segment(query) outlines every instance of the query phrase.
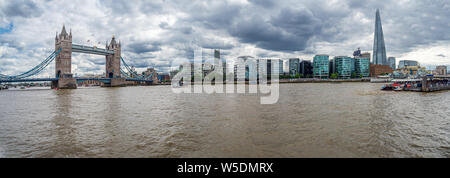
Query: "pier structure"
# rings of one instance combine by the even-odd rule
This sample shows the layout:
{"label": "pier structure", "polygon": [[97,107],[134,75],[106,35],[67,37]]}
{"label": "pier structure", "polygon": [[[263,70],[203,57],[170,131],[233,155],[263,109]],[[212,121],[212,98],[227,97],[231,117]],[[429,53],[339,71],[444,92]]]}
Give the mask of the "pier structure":
{"label": "pier structure", "polygon": [[421,81],[422,86],[421,87],[421,91],[428,92],[444,90],[450,90],[450,75],[430,75],[422,78],[422,83]]}

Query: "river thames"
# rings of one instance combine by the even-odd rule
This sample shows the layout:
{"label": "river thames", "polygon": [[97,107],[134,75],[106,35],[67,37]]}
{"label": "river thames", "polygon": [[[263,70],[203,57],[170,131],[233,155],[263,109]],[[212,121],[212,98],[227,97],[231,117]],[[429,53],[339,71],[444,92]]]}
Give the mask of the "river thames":
{"label": "river thames", "polygon": [[364,83],[306,83],[304,84],[281,84],[279,102],[273,105],[260,105],[260,96],[253,94],[174,94],[169,86],[152,86],[113,88],[82,88],[74,90],[38,90],[0,91],[0,157],[450,157],[450,91],[429,93],[380,91],[382,84]]}

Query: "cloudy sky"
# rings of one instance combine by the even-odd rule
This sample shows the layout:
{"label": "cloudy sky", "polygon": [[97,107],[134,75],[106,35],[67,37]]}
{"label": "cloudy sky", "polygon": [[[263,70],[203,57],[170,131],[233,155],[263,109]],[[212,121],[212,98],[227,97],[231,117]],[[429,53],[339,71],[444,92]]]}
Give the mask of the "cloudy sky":
{"label": "cloudy sky", "polygon": [[[351,55],[358,46],[364,51],[372,52],[375,15],[376,8],[380,9],[388,56],[395,56],[399,60],[406,59],[417,60],[425,66],[442,65],[450,65],[450,0],[375,0],[371,1],[351,0],[205,0],[154,0],[148,1],[126,0],[44,0],[40,1],[8,0],[0,0],[0,74],[16,74],[26,71],[41,62],[54,50],[54,40],[56,32],[60,32],[63,24],[73,32],[73,43],[103,47],[114,34],[122,43],[122,55],[128,63],[138,68],[155,67],[160,71],[167,71],[174,59],[191,58],[193,46],[201,47],[207,55],[212,55],[212,49],[220,49],[224,59],[232,60],[239,56],[248,55],[264,58],[291,58],[296,57],[309,60],[316,54],[343,55]],[[72,70],[75,74],[92,73],[103,73],[105,58],[101,56],[78,54],[73,53]],[[43,75],[53,75],[54,69],[52,65]]]}

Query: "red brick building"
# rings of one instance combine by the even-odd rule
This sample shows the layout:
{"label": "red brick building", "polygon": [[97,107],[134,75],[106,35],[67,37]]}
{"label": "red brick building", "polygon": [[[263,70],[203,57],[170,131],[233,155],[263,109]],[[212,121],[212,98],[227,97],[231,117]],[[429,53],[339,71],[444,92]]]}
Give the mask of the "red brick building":
{"label": "red brick building", "polygon": [[374,64],[370,64],[370,77],[375,77],[382,74],[392,73],[393,71],[393,70],[390,66],[386,65]]}

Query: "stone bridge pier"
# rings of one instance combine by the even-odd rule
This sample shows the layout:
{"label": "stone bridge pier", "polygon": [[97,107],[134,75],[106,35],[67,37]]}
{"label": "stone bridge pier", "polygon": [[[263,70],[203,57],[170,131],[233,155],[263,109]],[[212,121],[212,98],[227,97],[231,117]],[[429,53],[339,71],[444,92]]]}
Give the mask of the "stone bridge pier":
{"label": "stone bridge pier", "polygon": [[72,45],[72,33],[68,34],[66,31],[65,26],[63,26],[61,33],[56,35],[55,40],[55,51],[61,50],[55,59],[55,75],[58,80],[59,81],[53,81],[52,84],[52,88],[65,89],[76,89],[77,87],[76,79],[73,78],[73,74],[71,72],[71,67]]}

